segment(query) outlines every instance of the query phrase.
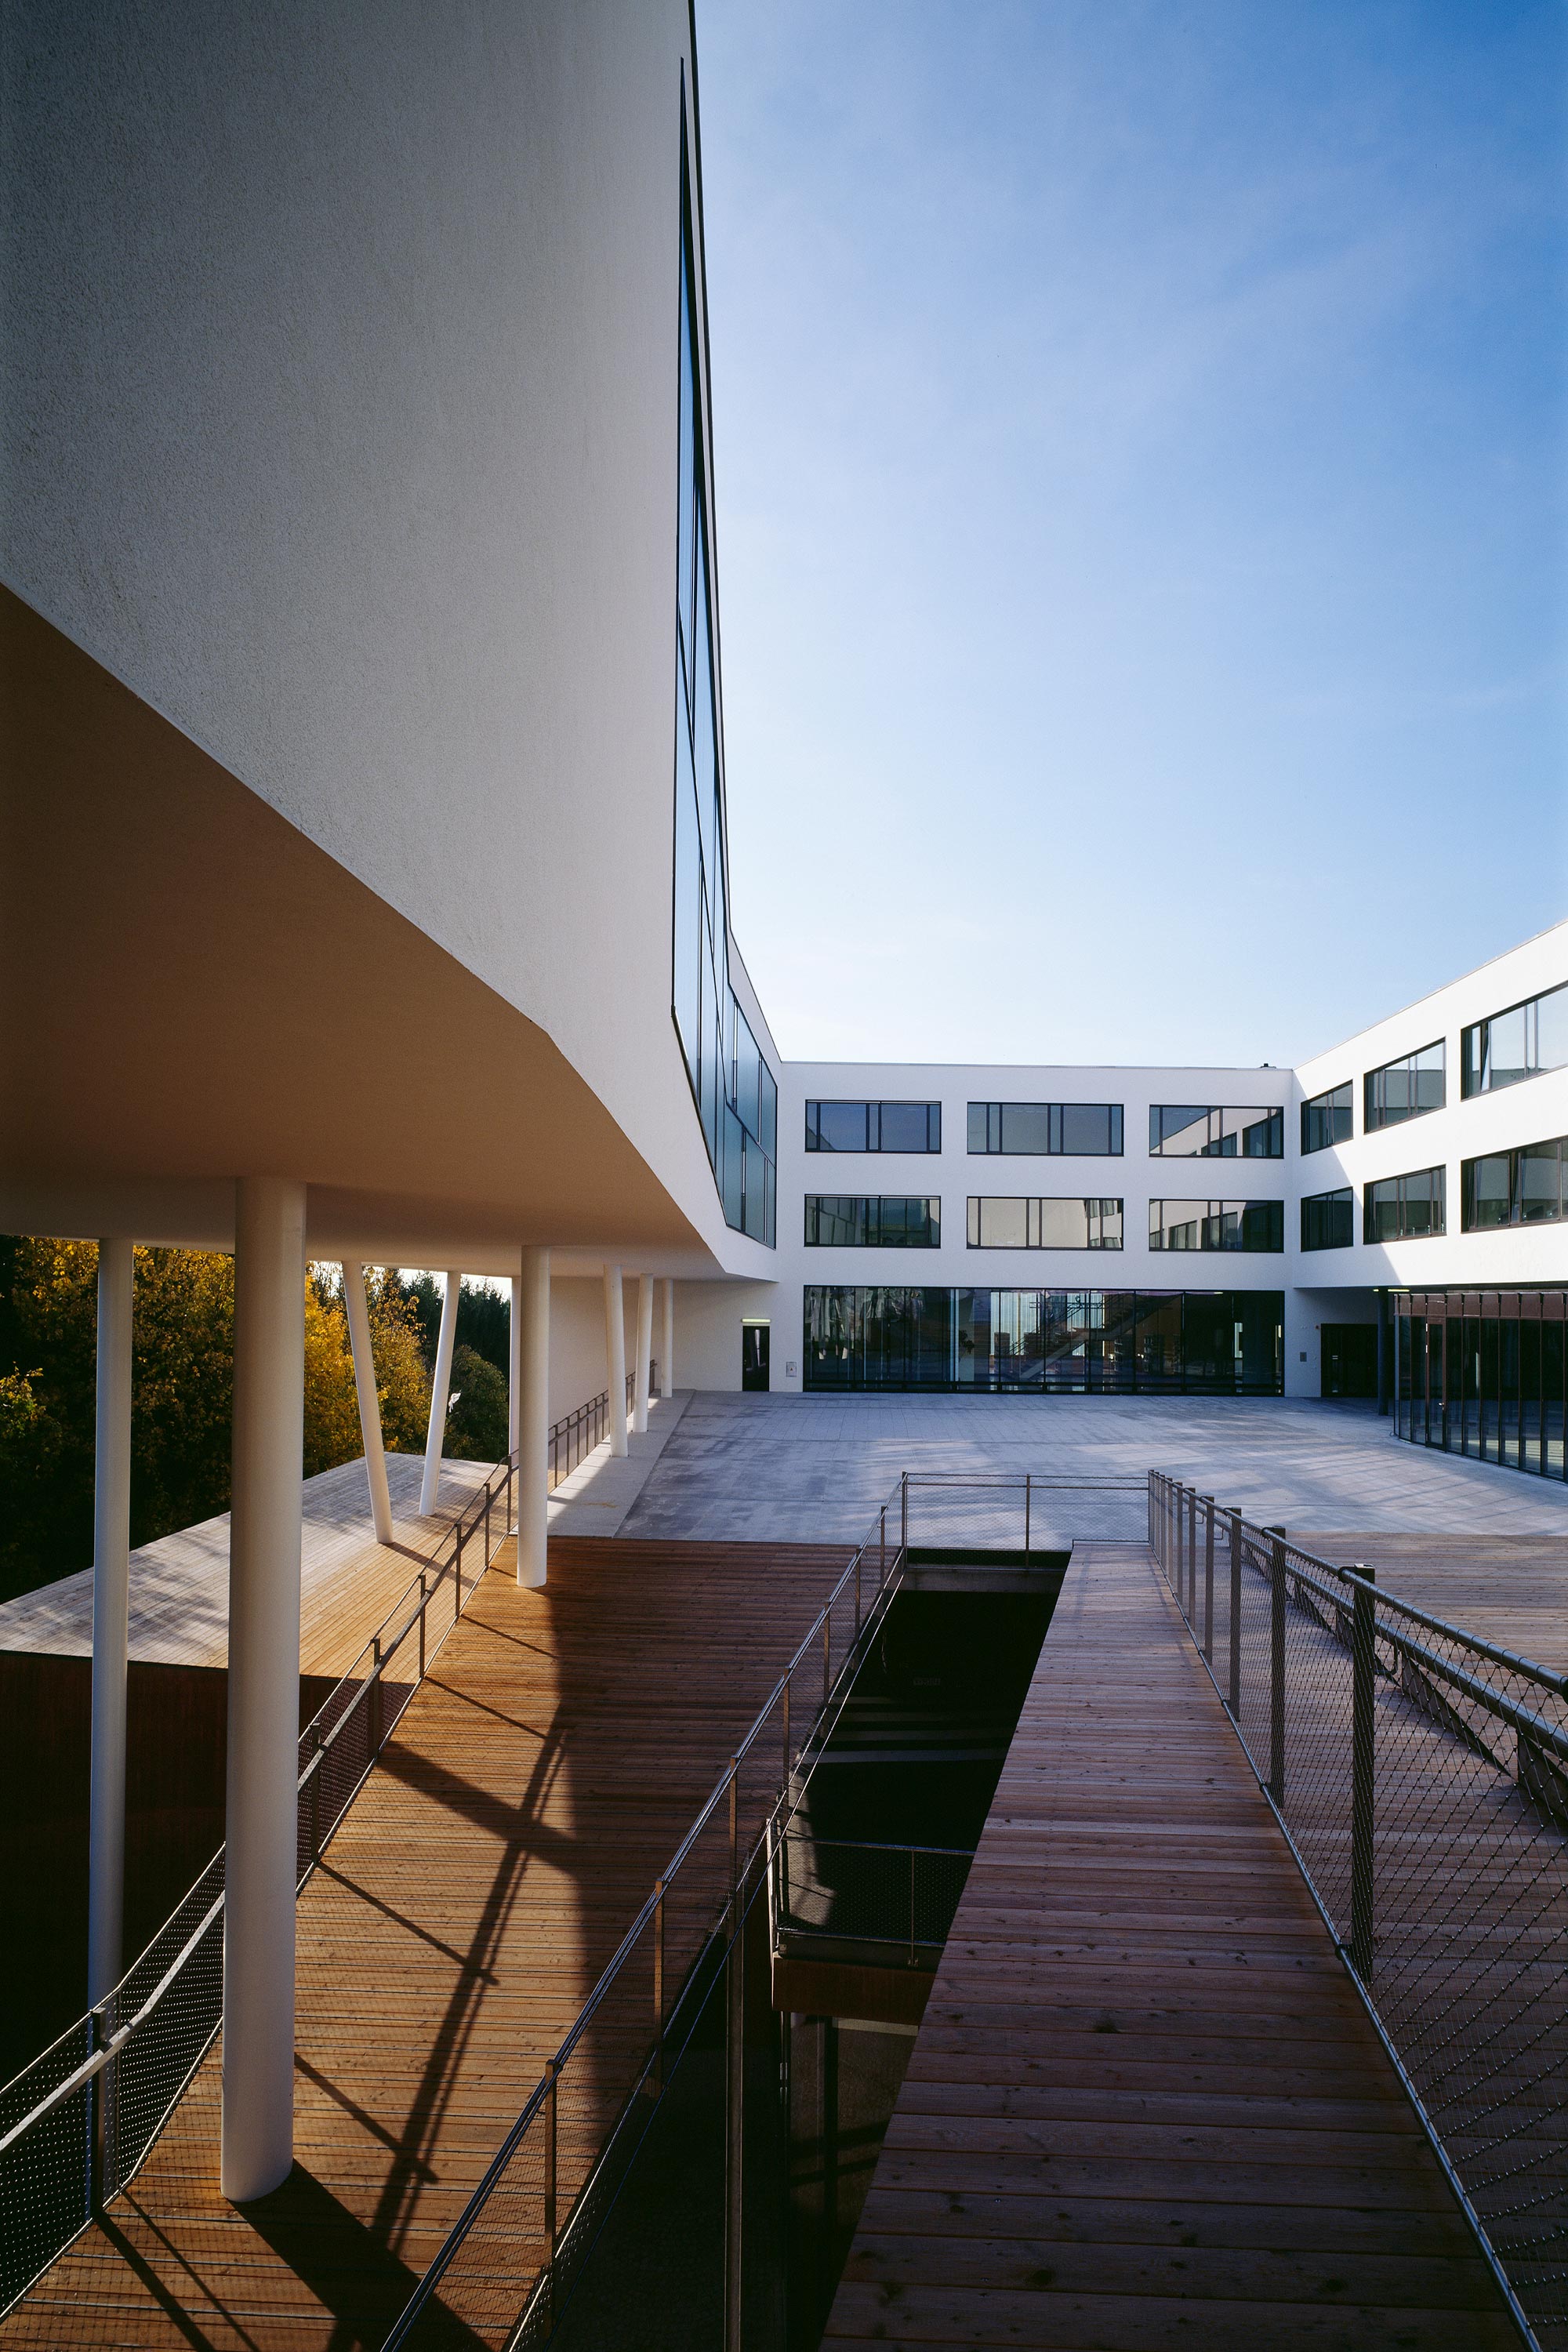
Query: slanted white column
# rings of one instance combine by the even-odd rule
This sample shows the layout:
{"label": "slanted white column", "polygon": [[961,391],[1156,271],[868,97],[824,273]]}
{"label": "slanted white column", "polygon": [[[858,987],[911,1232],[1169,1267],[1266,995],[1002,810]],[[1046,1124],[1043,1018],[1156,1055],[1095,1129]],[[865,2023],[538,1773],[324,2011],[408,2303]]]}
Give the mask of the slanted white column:
{"label": "slanted white column", "polygon": [[363,1263],[342,1262],[343,1291],[354,1371],[363,1444],[374,1531],[378,1544],[392,1544],[393,1526]]}
{"label": "slanted white column", "polygon": [[548,1518],[549,1359],[550,1320],[550,1250],[531,1245],[522,1250],[521,1276],[513,1293],[521,1304],[518,1362],[518,1485],[517,1580],[521,1587],[542,1587],[546,1583]]}
{"label": "slanted white column", "polygon": [[221,2184],[224,2196],[241,2202],[279,2187],[291,2169],[293,2122],[297,1756],[299,1727],[305,1239],[305,1186],[278,1178],[247,1178],[237,1185],[235,1319],[226,1795],[226,1885],[223,2000]]}
{"label": "slanted white column", "polygon": [[509,1350],[509,1448],[515,1456],[520,1444],[521,1339],[522,1307],[521,1278],[516,1276],[511,1279]]}
{"label": "slanted white column", "polygon": [[131,1240],[100,1240],[98,1272],[97,1366],[89,1901],[89,2002],[95,2005],[111,1991],[122,1973],[131,1433],[132,1412],[133,1251]]}
{"label": "slanted white column", "polygon": [[638,1276],[637,1344],[635,1367],[633,1427],[635,1433],[646,1433],[647,1430],[653,1327],[653,1277],[646,1272]]}
{"label": "slanted white column", "polygon": [[613,1456],[625,1456],[628,1452],[626,1411],[626,1362],[622,1271],[619,1264],[605,1264],[604,1276],[606,1339],[609,1444]]}
{"label": "slanted white column", "polygon": [[662,1284],[662,1328],[658,1359],[660,1378],[659,1381],[660,1396],[666,1400],[671,1399],[674,1392],[673,1370],[674,1340],[674,1277],[667,1277]]}
{"label": "slanted white column", "polygon": [[455,1269],[447,1271],[445,1296],[440,1320],[425,1464],[419,1506],[422,1516],[434,1510],[437,1498],[450,1387],[451,1368],[461,1281],[460,1272]]}

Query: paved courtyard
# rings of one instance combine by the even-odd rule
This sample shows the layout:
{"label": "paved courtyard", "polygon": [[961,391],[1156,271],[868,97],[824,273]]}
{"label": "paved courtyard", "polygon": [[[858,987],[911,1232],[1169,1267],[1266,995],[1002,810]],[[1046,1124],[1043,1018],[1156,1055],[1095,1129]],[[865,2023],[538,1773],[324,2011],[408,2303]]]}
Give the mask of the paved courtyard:
{"label": "paved courtyard", "polygon": [[779,1540],[858,1538],[903,1471],[1034,1473],[1055,1477],[1141,1476],[1152,1466],[1194,1482],[1254,1519],[1306,1528],[1559,1534],[1568,1547],[1568,1489],[1552,1481],[1401,1444],[1371,1405],[1264,1399],[913,1396],[807,1398],[694,1393],[620,1527],[626,1537]]}

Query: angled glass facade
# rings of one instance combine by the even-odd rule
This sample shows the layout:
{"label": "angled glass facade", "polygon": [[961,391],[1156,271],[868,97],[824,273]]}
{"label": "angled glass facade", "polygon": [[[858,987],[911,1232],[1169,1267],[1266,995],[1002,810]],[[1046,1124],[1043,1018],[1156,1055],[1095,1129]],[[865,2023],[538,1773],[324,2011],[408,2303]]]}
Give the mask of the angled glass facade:
{"label": "angled glass facade", "polygon": [[1394,1298],[1394,1424],[1400,1438],[1552,1478],[1564,1479],[1564,1422],[1568,1398],[1564,1338],[1568,1326],[1568,1291],[1546,1290],[1405,1292]]}
{"label": "angled glass facade", "polygon": [[805,1387],[809,1391],[921,1390],[1005,1392],[1279,1394],[1283,1385],[1283,1292],[1074,1291],[811,1285],[805,1292],[804,1340]]}
{"label": "angled glass facade", "polygon": [[675,768],[672,1010],[709,1157],[728,1225],[772,1247],[775,1244],[777,1083],[729,982],[724,813],[710,601],[710,510],[702,457],[689,185],[683,129],[679,303]]}

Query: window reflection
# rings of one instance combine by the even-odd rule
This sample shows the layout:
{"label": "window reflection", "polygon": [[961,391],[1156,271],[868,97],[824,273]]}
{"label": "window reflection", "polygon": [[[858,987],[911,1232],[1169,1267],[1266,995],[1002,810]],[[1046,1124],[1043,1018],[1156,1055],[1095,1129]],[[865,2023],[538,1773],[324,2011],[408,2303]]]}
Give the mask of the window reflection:
{"label": "window reflection", "polygon": [[805,1203],[805,1242],[807,1246],[933,1248],[940,1245],[940,1199],[929,1197],[807,1195]]}
{"label": "window reflection", "polygon": [[1283,1158],[1283,1111],[1277,1107],[1153,1106],[1150,1109],[1150,1156]]}
{"label": "window reflection", "polygon": [[1439,1166],[1367,1183],[1363,1194],[1363,1240],[1369,1244],[1441,1234],[1445,1230],[1446,1170]]}
{"label": "window reflection", "polygon": [[1152,1251],[1231,1251],[1266,1253],[1283,1251],[1283,1202],[1160,1200],[1149,1202],[1148,1242]]}
{"label": "window reflection", "polygon": [[968,1107],[968,1149],[971,1153],[1000,1153],[1022,1155],[1119,1156],[1122,1153],[1123,1106],[1117,1104],[971,1103]]}
{"label": "window reflection", "polygon": [[1123,1204],[1120,1198],[1026,1198],[970,1196],[967,1205],[967,1244],[975,1248],[1058,1249],[1121,1249]]}
{"label": "window reflection", "polygon": [[1510,1086],[1540,1074],[1568,1065],[1568,984],[1563,984],[1463,1030],[1461,1044],[1461,1093],[1463,1097]]}
{"label": "window reflection", "polygon": [[1282,1292],[1162,1292],[968,1288],[915,1289],[847,1286],[808,1286],[805,1294],[805,1383],[807,1390],[936,1389],[1000,1391],[1279,1393],[1282,1387]]}
{"label": "window reflection", "polygon": [[941,1104],[932,1102],[812,1100],[805,1105],[805,1147],[808,1151],[900,1152],[928,1154],[941,1152]]}
{"label": "window reflection", "polygon": [[1369,1133],[1444,1108],[1446,1098],[1446,1046],[1439,1041],[1369,1073],[1364,1076],[1363,1129]]}
{"label": "window reflection", "polygon": [[1568,1294],[1560,1288],[1536,1291],[1397,1294],[1394,1299],[1394,1414],[1395,1433],[1402,1438],[1561,1480],[1564,1477],[1565,1380],[1568,1372],[1564,1337]]}
{"label": "window reflection", "polygon": [[1300,1150],[1304,1156],[1353,1139],[1353,1088],[1349,1081],[1308,1099],[1300,1107]]}
{"label": "window reflection", "polygon": [[1461,1222],[1464,1232],[1562,1220],[1568,1212],[1567,1138],[1557,1138],[1466,1160],[1461,1163]]}
{"label": "window reflection", "polygon": [[1353,1245],[1353,1190],[1347,1186],[1315,1195],[1304,1196],[1300,1203],[1300,1247],[1305,1251]]}

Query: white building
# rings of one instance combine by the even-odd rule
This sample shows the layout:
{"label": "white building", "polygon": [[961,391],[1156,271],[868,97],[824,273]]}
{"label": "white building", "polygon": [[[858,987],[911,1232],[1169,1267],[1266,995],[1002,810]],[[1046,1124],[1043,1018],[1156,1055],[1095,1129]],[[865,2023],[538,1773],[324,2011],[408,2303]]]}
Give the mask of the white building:
{"label": "white building", "polygon": [[[648,1349],[621,1272],[676,1284],[673,1376],[684,1385],[741,1386],[743,1354],[790,1391],[853,1381],[1317,1390],[1357,1385],[1383,1291],[1486,1292],[1447,1356],[1494,1423],[1562,1475],[1567,925],[1296,1070],[784,1066],[735,948],[726,878],[722,702],[694,57],[686,0],[482,0],[464,22],[413,5],[106,12],[16,0],[5,46],[4,508],[0,643],[7,695],[0,1229],[236,1249],[238,1273],[230,1903],[291,1914],[303,1258],[457,1267],[517,1283],[514,1410],[527,1507],[519,1559],[543,1578],[546,1429]],[[282,2177],[290,2049],[257,1931],[258,1976],[230,2014],[237,2195]],[[1471,1027],[1497,1017],[1471,1094],[1461,1078]],[[1424,1380],[1438,1309],[1418,1317]]]}

